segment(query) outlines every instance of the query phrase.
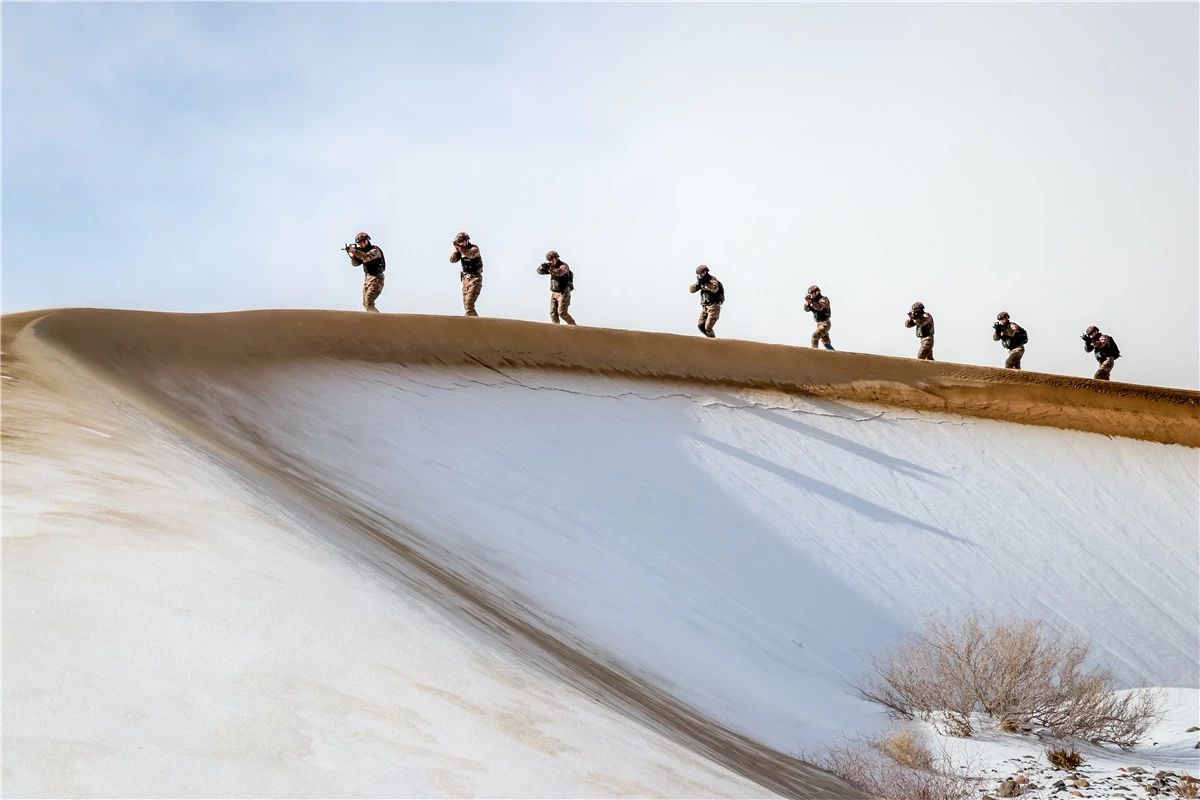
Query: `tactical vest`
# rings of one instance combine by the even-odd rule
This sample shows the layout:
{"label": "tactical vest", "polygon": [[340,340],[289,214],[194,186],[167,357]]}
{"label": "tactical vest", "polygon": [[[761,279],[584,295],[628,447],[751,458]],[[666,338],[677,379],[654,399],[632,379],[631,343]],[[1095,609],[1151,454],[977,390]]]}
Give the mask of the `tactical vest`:
{"label": "tactical vest", "polygon": [[385,271],[386,263],[382,249],[376,245],[372,245],[366,252],[374,256],[368,260],[364,260],[362,266],[365,274],[371,276],[376,277],[380,275]]}
{"label": "tactical vest", "polygon": [[925,324],[920,324],[915,326],[915,334],[917,338],[922,339],[934,335],[934,323],[931,317],[929,322]]}
{"label": "tactical vest", "polygon": [[705,306],[722,304],[725,300],[725,293],[723,284],[717,281],[719,287],[715,292],[705,287],[711,286],[716,277],[709,274],[705,283],[700,283],[701,299],[701,304]]}
{"label": "tactical vest", "polygon": [[545,270],[545,274],[550,274],[550,288],[551,292],[570,292],[574,290],[573,279],[573,271],[571,271],[569,265],[560,261],[558,266],[565,266],[568,270],[567,274],[561,277],[556,277],[550,272],[551,266],[547,261],[541,265]]}
{"label": "tactical vest", "polygon": [[1026,331],[1022,326],[1017,326],[1017,332],[1010,337],[1001,337],[1001,342],[1006,349],[1012,349],[1023,346],[1028,343],[1028,336]]}
{"label": "tactical vest", "polygon": [[1108,358],[1116,359],[1121,357],[1121,354],[1114,339],[1108,336],[1108,343],[1102,347],[1097,346],[1095,349],[1095,356],[1098,362],[1101,362]]}
{"label": "tactical vest", "polygon": [[475,275],[481,273],[483,266],[483,262],[481,252],[478,253],[480,254],[473,258],[462,257],[460,263],[461,272],[464,276],[469,275]]}
{"label": "tactical vest", "polygon": [[[831,317],[831,303],[823,310],[812,309],[812,313],[815,321],[820,322],[828,321]],[[828,299],[823,296],[819,299]]]}

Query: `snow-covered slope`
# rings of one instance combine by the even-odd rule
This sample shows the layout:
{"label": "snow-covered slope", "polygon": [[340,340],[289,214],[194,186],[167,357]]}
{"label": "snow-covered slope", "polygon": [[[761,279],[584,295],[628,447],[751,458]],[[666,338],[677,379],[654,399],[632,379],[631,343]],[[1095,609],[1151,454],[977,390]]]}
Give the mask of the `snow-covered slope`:
{"label": "snow-covered slope", "polygon": [[[835,381],[814,395],[749,381],[694,380],[536,367],[516,356],[482,358],[465,337],[467,358],[386,358],[376,339],[385,329],[359,315],[364,347],[279,355],[281,333],[223,317],[159,319],[131,334],[117,314],[102,346],[66,326],[29,326],[5,346],[21,359],[5,368],[5,785],[42,793],[123,794],[163,787],[196,792],[355,794],[747,795],[768,789],[805,796],[850,796],[787,755],[879,727],[882,718],[851,689],[871,659],[925,617],[977,612],[1033,616],[1085,635],[1125,685],[1198,686],[1198,449],[1168,442],[1196,440],[1196,393],[1062,386],[1037,378],[915,371],[912,378]],[[531,326],[554,350],[615,341],[598,332]],[[978,417],[1019,418],[999,406],[1025,386],[1038,427]],[[1052,427],[1051,417],[1090,430],[1163,431],[1148,441]],[[663,361],[667,335],[633,341],[649,364]],[[461,320],[463,335],[494,336],[500,322]],[[703,342],[698,357],[730,358],[738,343]],[[859,355],[795,353],[836,367]],[[294,319],[314,338],[331,314]],[[930,411],[932,396],[970,416]],[[973,387],[999,393],[988,406]]]}

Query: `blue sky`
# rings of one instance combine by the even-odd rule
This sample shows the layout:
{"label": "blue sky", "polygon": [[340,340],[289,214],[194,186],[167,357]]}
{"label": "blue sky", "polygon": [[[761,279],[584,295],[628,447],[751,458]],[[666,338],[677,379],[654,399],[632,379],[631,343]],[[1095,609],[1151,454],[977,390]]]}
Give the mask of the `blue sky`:
{"label": "blue sky", "polygon": [[804,287],[819,282],[834,301],[834,343],[845,349],[912,356],[917,342],[901,325],[905,308],[920,298],[937,317],[939,359],[999,365],[1004,355],[990,337],[991,320],[1002,307],[1031,331],[1027,368],[1090,375],[1077,335],[1092,322],[1113,333],[1125,353],[1115,378],[1195,388],[1199,380],[1197,9],[1195,4],[788,5],[10,4],[3,5],[3,310],[82,305],[193,311],[283,307],[358,308],[360,277],[337,249],[359,229],[369,230],[389,256],[383,311],[461,313],[456,270],[446,261],[453,233],[466,228],[483,248],[487,265],[482,314],[538,320],[547,318],[547,282],[532,272],[551,247],[577,268],[575,315],[582,323],[694,334],[695,298],[685,291],[695,265],[704,261],[726,282],[730,296],[718,333],[773,342],[805,343],[813,323],[798,307]]}

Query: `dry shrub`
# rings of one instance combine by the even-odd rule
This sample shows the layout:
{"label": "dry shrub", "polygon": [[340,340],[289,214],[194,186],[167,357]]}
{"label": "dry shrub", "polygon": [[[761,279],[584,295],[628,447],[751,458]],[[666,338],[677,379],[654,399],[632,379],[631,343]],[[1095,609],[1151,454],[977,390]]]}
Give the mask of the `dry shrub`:
{"label": "dry shrub", "polygon": [[875,664],[876,672],[858,688],[864,698],[881,704],[897,717],[929,719],[950,735],[969,736],[973,733],[972,716],[979,712],[998,721],[1005,730],[1027,726],[1047,728],[1055,737],[1077,737],[1096,743],[1111,743],[1130,750],[1158,718],[1158,705],[1152,693],[1140,689],[1117,696],[1111,673],[1084,665],[1090,648],[1078,638],[1069,638],[1030,620],[985,624],[972,614],[954,626],[930,620],[922,634],[901,645],[884,660]]}
{"label": "dry shrub", "polygon": [[1180,782],[1176,785],[1175,790],[1178,795],[1183,798],[1197,798],[1200,794],[1200,780],[1193,776],[1186,774],[1181,777]]}
{"label": "dry shrub", "polygon": [[1046,757],[1049,763],[1056,768],[1062,770],[1075,770],[1083,763],[1084,759],[1082,755],[1075,749],[1055,748],[1046,751]]}
{"label": "dry shrub", "polygon": [[839,777],[853,787],[881,800],[967,800],[973,796],[976,783],[961,772],[942,773],[928,770],[905,767],[889,759],[882,758],[868,747],[847,744],[828,749],[823,756],[812,760],[819,766]]}
{"label": "dry shrub", "polygon": [[900,766],[912,769],[932,770],[934,762],[933,754],[929,750],[922,742],[919,733],[910,729],[901,729],[890,734],[879,741],[878,746],[880,751],[888,758]]}

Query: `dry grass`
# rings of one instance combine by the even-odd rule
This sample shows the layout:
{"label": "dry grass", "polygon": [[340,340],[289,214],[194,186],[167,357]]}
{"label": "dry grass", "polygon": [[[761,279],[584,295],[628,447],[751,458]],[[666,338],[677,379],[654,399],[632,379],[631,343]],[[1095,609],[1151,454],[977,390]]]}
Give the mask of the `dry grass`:
{"label": "dry grass", "polygon": [[1158,718],[1158,706],[1152,693],[1139,690],[1117,696],[1111,675],[1106,670],[1084,666],[1090,649],[1082,641],[1053,632],[1036,622],[1022,621],[985,624],[972,615],[953,626],[931,620],[921,634],[896,649],[884,661],[876,663],[876,673],[858,688],[864,698],[881,704],[897,717],[929,719],[951,736],[973,735],[972,717],[979,712],[998,721],[1004,731],[1028,726],[1048,729],[1055,737],[1076,737],[1097,743],[1110,743],[1125,749],[1132,748]]}
{"label": "dry grass", "polygon": [[1200,794],[1200,780],[1193,776],[1186,774],[1181,777],[1180,782],[1176,785],[1175,790],[1179,797],[1186,798],[1197,798]]}
{"label": "dry grass", "polygon": [[1084,759],[1082,755],[1073,748],[1068,749],[1062,748],[1054,748],[1046,751],[1046,757],[1049,763],[1056,768],[1062,770],[1075,770],[1083,763]]}
{"label": "dry grass", "polygon": [[945,773],[929,769],[916,769],[904,766],[888,758],[882,757],[870,747],[848,744],[828,749],[823,756],[811,759],[816,764],[841,778],[852,786],[880,800],[966,800],[974,796],[976,785],[963,771],[954,771],[944,764]]}
{"label": "dry grass", "polygon": [[934,756],[923,743],[918,732],[910,729],[900,729],[888,735],[879,741],[878,746],[881,753],[900,766],[912,769],[932,770],[934,765]]}

